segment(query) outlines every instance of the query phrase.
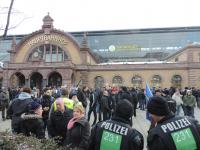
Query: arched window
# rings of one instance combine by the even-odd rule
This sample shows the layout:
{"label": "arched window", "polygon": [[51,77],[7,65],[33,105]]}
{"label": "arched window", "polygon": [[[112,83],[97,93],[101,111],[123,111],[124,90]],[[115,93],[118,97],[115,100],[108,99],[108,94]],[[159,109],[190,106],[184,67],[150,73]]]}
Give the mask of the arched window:
{"label": "arched window", "polygon": [[182,77],[179,75],[174,75],[171,80],[172,82],[172,86],[175,87],[181,87]]}
{"label": "arched window", "polygon": [[162,80],[160,76],[158,75],[154,75],[152,78],[152,83],[153,87],[157,87],[157,88],[161,86],[161,82]]}
{"label": "arched window", "polygon": [[67,59],[68,59],[68,57],[62,48],[56,45],[50,44],[43,44],[45,45],[41,45],[33,49],[32,52],[29,57],[29,60],[44,60],[46,62],[61,62]]}
{"label": "arched window", "polygon": [[133,87],[142,87],[142,78],[140,76],[136,75],[134,77],[133,75],[132,81]]}
{"label": "arched window", "polygon": [[95,87],[103,87],[104,85],[104,78],[100,76],[96,76],[94,80],[95,84]]}
{"label": "arched window", "polygon": [[114,76],[112,82],[114,84],[118,85],[122,84],[123,81],[121,76]]}

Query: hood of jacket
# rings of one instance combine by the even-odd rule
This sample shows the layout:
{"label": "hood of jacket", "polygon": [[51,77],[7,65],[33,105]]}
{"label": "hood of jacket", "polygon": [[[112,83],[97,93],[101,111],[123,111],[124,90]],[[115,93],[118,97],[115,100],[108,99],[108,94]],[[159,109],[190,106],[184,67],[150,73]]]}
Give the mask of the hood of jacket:
{"label": "hood of jacket", "polygon": [[23,113],[21,116],[22,119],[24,120],[37,119],[41,119],[43,117],[37,114],[36,114],[32,113],[34,114],[29,114]]}
{"label": "hood of jacket", "polygon": [[21,92],[18,97],[18,99],[22,100],[31,98],[31,95],[30,94],[25,92]]}

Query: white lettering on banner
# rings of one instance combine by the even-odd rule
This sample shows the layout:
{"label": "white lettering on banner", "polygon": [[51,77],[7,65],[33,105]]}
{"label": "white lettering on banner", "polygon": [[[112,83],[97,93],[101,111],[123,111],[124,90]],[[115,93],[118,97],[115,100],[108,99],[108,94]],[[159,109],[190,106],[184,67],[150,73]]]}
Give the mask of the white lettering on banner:
{"label": "white lettering on banner", "polygon": [[191,124],[187,118],[183,118],[183,119],[178,120],[167,123],[168,124],[161,125],[161,129],[162,129],[164,133],[167,133],[167,131],[173,131],[187,127],[190,125],[191,125]]}
{"label": "white lettering on banner", "polygon": [[103,122],[101,126],[101,127],[105,129],[113,132],[119,134],[123,135],[127,135],[128,133],[128,128],[117,124],[107,122]]}

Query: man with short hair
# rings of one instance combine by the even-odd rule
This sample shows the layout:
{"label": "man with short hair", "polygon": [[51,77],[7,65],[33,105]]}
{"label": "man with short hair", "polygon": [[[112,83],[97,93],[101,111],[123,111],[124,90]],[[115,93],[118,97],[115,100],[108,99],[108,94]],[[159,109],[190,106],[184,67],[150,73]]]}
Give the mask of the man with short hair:
{"label": "man with short hair", "polygon": [[200,126],[197,121],[193,119],[188,117],[184,117],[176,116],[172,113],[171,112],[169,108],[166,99],[165,101],[163,97],[157,96],[153,96],[155,97],[151,97],[148,103],[147,108],[148,112],[152,115],[152,118],[156,125],[155,127],[149,130],[149,133],[147,139],[147,144],[148,150],[195,150],[200,149]]}
{"label": "man with short hair", "polygon": [[59,98],[55,100],[56,106],[56,110],[51,112],[50,117],[49,115],[48,127],[48,131],[49,135],[51,138],[60,136],[60,139],[58,139],[58,144],[62,145],[64,140],[66,136],[67,129],[67,125],[69,121],[72,117],[72,110],[70,110],[66,107],[62,98]]}

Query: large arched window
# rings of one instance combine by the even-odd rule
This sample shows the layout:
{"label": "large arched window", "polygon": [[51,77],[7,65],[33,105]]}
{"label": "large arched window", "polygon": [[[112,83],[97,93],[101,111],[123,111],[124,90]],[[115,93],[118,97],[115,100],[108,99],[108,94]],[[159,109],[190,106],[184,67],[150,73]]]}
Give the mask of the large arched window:
{"label": "large arched window", "polygon": [[123,80],[121,76],[114,76],[112,80],[112,83],[117,85],[121,85],[123,82]]}
{"label": "large arched window", "polygon": [[134,88],[138,87],[142,87],[142,78],[140,76],[136,75],[134,76],[133,76],[132,81],[133,87],[136,87]]}
{"label": "large arched window", "polygon": [[33,49],[32,52],[29,57],[29,60],[44,60],[46,62],[61,62],[67,59],[68,59],[68,57],[62,48],[56,45],[50,44],[43,44],[45,45],[41,45]]}
{"label": "large arched window", "polygon": [[154,75],[152,78],[152,87],[158,87],[156,88],[161,87],[161,82],[162,80],[160,76],[158,75]]}
{"label": "large arched window", "polygon": [[96,76],[94,80],[95,84],[95,87],[103,87],[104,83],[104,78],[100,76]]}
{"label": "large arched window", "polygon": [[173,88],[174,87],[181,87],[182,77],[179,75],[174,75],[171,80]]}

